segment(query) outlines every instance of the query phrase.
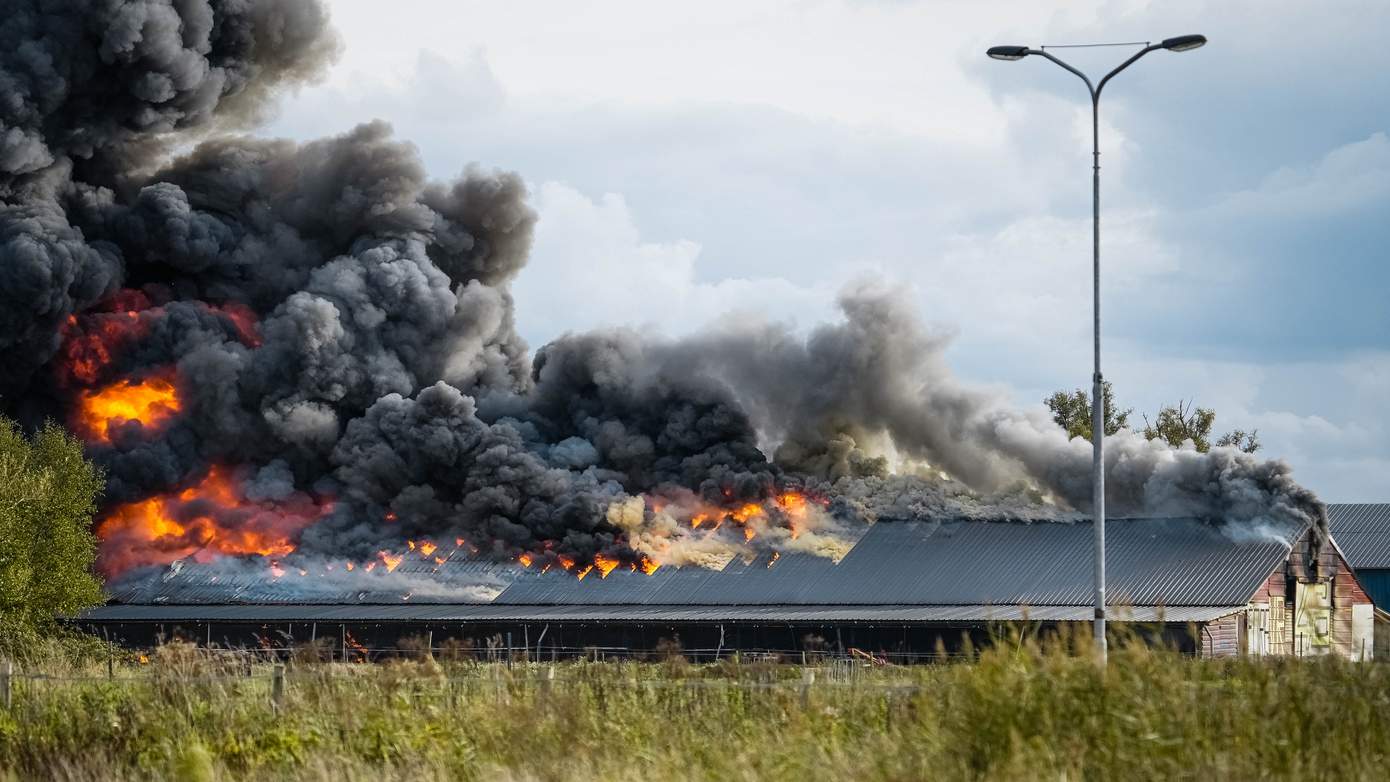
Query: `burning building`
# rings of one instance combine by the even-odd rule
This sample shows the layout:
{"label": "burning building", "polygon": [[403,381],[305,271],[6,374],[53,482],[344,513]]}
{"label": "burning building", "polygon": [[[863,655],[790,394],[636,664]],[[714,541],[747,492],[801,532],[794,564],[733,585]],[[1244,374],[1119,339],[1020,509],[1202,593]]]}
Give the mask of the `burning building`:
{"label": "burning building", "polygon": [[[278,569],[271,577],[191,564],[125,582],[117,604],[94,610],[80,619],[84,626],[137,644],[175,637],[221,644],[288,644],[313,638],[347,639],[388,649],[401,637],[429,635],[443,646],[454,640],[481,651],[489,638],[509,638],[511,650],[538,659],[578,656],[594,649],[637,655],[680,642],[686,654],[703,659],[740,651],[847,655],[853,648],[883,659],[916,660],[956,648],[968,637],[978,644],[1005,626],[1031,633],[1091,619],[1090,524],[1085,521],[1038,522],[884,520],[859,530],[840,558],[775,550],[711,566],[625,567],[608,561],[580,576],[527,561],[500,564],[465,552],[436,556],[441,549],[423,541],[382,564],[393,576],[344,578],[348,571]],[[1111,601],[1116,618],[1191,653],[1206,655],[1336,655],[1368,660],[1387,639],[1386,616],[1377,613],[1335,543],[1294,527],[1251,534],[1246,529],[1191,519],[1118,519],[1110,529]]]}
{"label": "burning building", "polygon": [[[326,68],[338,46],[321,3],[304,0],[190,0],[121,4],[20,1],[0,21],[0,356],[0,406],[27,427],[57,418],[82,438],[107,478],[97,522],[101,571],[120,600],[180,603],[204,581],[226,603],[316,603],[310,579],[334,584],[338,595],[448,593],[454,581],[417,568],[472,568],[486,579],[466,585],[480,595],[566,584],[578,594],[622,584],[730,583],[728,573],[754,567],[764,579],[810,566],[880,580],[877,570],[837,566],[905,520],[941,529],[956,522],[1082,524],[1090,495],[1090,445],[1070,439],[1039,410],[1024,411],[952,377],[943,358],[948,336],[923,327],[900,292],[869,282],[842,293],[842,319],[801,334],[777,325],[739,322],[673,341],[622,330],[566,335],[532,352],[516,333],[510,282],[524,269],[536,218],[519,175],[472,167],[450,182],[430,181],[414,149],[380,120],[307,144],[241,135],[273,101]],[[1325,508],[1280,463],[1225,449],[1175,449],[1122,430],[1108,447],[1107,501],[1117,516],[1190,519],[1259,538],[1326,540]],[[933,533],[912,550],[932,549],[950,537]],[[985,589],[973,606],[1003,595]]]}

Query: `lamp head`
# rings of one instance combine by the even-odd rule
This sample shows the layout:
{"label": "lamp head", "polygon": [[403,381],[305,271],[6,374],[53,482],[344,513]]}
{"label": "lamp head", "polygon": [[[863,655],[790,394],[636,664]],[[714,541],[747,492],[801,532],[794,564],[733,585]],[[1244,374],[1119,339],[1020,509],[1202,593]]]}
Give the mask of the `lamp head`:
{"label": "lamp head", "polygon": [[1029,54],[1029,49],[1025,46],[995,46],[987,49],[987,55],[993,59],[1009,61],[1017,60],[1021,59]]}
{"label": "lamp head", "polygon": [[1179,52],[1186,51],[1199,48],[1207,43],[1206,36],[1194,34],[1174,37],[1166,39],[1159,44],[1161,48],[1172,51]]}

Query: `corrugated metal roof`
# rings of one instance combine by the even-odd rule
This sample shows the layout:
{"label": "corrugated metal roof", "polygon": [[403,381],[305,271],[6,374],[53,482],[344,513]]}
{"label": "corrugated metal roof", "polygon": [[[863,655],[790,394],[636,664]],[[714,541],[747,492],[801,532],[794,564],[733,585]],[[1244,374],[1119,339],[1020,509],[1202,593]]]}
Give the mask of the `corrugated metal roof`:
{"label": "corrugated metal roof", "polygon": [[1390,503],[1365,503],[1361,504],[1333,504],[1328,506],[1329,523],[1333,536],[1353,569],[1390,569]]}
{"label": "corrugated metal roof", "polygon": [[[245,622],[249,623],[304,622],[652,622],[733,622],[738,621],[867,623],[871,624],[987,622],[994,621],[1089,621],[1092,616],[1090,608],[1071,606],[1042,606],[1034,607],[973,605],[947,606],[888,605],[855,607],[788,605],[738,606],[557,606],[404,604],[394,605],[222,605],[185,606],[111,605],[86,611],[77,619],[98,622]],[[1117,607],[1110,617],[1117,621],[1207,622],[1240,609],[1230,606],[1204,606],[1200,607]]]}
{"label": "corrugated metal roof", "polygon": [[[323,581],[310,576],[288,575],[276,582],[256,574],[227,578],[195,563],[129,586],[115,596],[120,602],[170,605],[187,603],[322,604],[400,603],[405,591],[411,592],[407,612],[429,603],[511,606],[582,606],[586,612],[617,605],[630,615],[634,606],[674,607],[835,606],[1088,606],[1091,600],[1092,527],[1088,522],[882,521],[868,528],[842,561],[787,551],[774,562],[770,551],[749,561],[734,559],[720,571],[696,567],[663,567],[651,575],[620,569],[601,579],[596,573],[581,581],[559,570],[544,574],[507,564],[462,559],[442,565],[406,563],[391,577]],[[1116,519],[1107,524],[1109,597],[1112,605],[1165,606],[1241,606],[1286,555],[1299,530],[1258,535],[1195,519]]]}

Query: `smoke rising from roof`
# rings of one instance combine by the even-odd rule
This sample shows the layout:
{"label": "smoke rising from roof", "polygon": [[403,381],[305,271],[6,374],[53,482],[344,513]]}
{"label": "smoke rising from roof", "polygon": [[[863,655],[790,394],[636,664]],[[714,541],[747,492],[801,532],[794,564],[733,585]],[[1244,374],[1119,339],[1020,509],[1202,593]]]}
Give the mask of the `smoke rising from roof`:
{"label": "smoke rising from roof", "polygon": [[[509,283],[525,266],[535,220],[519,175],[474,167],[447,184],[428,180],[414,148],[375,120],[339,136],[302,144],[229,135],[256,117],[273,96],[321,72],[337,47],[320,3],[291,0],[145,2],[121,5],[74,1],[63,3],[20,2],[0,25],[0,355],[6,411],[32,424],[49,415],[73,423],[83,393],[173,377],[179,405],[92,423],[91,453],[108,471],[104,529],[122,556],[103,560],[117,576],[131,559],[156,566],[187,557],[248,554],[366,562],[410,539],[452,540],[485,556],[533,559],[543,566],[611,560],[632,566],[718,561],[728,546],[689,533],[699,524],[660,507],[735,509],[749,503],[769,506],[734,520],[774,544],[836,556],[836,529],[844,522],[919,515],[989,518],[1065,518],[1088,509],[1090,450],[1037,413],[1022,412],[953,378],[942,358],[947,338],[923,329],[902,297],[868,282],[842,294],[843,320],[801,336],[777,325],[733,325],[672,342],[621,330],[566,335],[532,353],[516,333]],[[1199,455],[1123,432],[1110,440],[1108,488],[1116,515],[1184,515],[1278,524],[1321,524],[1321,505],[1291,480],[1288,466],[1221,448]],[[217,497],[194,496],[213,474],[236,483]],[[163,514],[157,524],[130,522],[132,509]],[[287,540],[248,534],[291,529]]]}

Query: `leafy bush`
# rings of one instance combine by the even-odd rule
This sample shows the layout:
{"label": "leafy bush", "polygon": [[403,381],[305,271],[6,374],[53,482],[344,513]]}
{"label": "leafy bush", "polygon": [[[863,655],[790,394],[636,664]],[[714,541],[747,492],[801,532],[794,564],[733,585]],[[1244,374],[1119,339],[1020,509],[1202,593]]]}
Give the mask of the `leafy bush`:
{"label": "leafy bush", "polygon": [[48,423],[32,437],[27,437],[14,422],[0,417],[0,654],[16,657],[30,653],[38,636],[55,633],[55,617],[76,612],[102,601],[101,584],[91,571],[96,555],[96,541],[91,526],[96,500],[104,485],[100,470],[84,458],[81,444],[57,424]]}

